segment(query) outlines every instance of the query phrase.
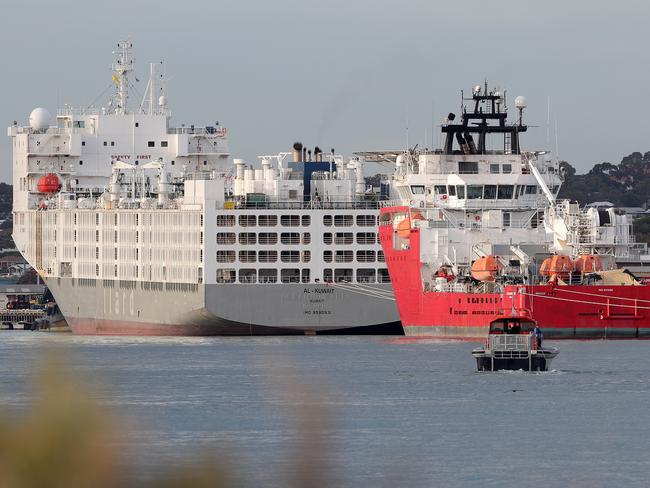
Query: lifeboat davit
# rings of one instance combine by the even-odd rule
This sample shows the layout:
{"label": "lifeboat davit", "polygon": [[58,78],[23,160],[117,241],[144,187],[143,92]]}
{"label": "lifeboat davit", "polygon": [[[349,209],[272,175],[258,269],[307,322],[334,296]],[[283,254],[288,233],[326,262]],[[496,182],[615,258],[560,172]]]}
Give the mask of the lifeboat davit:
{"label": "lifeboat davit", "polygon": [[550,275],[556,275],[560,278],[565,279],[569,277],[571,273],[574,269],[573,262],[569,256],[561,255],[556,255],[551,258],[551,261],[549,271]]}
{"label": "lifeboat davit", "polygon": [[602,263],[599,256],[595,255],[582,255],[577,258],[574,262],[574,270],[583,273],[591,273],[595,272],[602,271]]}
{"label": "lifeboat davit", "polygon": [[474,279],[485,282],[491,282],[495,281],[496,274],[502,267],[495,256],[489,255],[478,259],[472,264],[471,270],[471,274]]}
{"label": "lifeboat davit", "polygon": [[37,188],[40,193],[47,194],[52,194],[57,192],[61,189],[61,184],[59,178],[56,174],[52,173],[48,173],[40,178],[37,184]]}
{"label": "lifeboat davit", "polygon": [[413,211],[410,216],[411,217],[407,216],[397,224],[397,232],[399,237],[404,238],[408,238],[410,234],[411,228],[411,220],[424,220],[423,214],[418,211]]}

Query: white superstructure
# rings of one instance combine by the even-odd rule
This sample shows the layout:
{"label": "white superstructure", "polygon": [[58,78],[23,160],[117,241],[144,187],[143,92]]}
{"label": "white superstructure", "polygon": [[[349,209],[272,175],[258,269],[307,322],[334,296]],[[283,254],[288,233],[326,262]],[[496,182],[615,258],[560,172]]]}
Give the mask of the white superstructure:
{"label": "white superstructure", "polygon": [[[362,164],[358,159],[345,160],[333,152],[325,157],[317,147],[312,154],[296,144],[293,152],[261,157],[260,169],[240,159],[229,160],[226,129],[217,123],[210,127],[172,126],[159,65],[152,65],[150,80],[139,110],[129,111],[129,75],[134,68],[130,41],[119,42],[113,64],[114,94],[107,106],[59,110],[54,120],[44,108],[33,110],[28,127],[15,124],[8,129],[14,147],[14,238],[20,251],[45,280],[74,331],[85,333],[179,334],[237,334],[327,330],[397,323],[397,313],[390,297],[388,275],[376,237],[377,198],[366,194]],[[368,308],[357,307],[359,296],[366,296]]]}
{"label": "white superstructure", "polygon": [[405,206],[411,209],[409,223],[420,228],[421,261],[427,268],[423,274],[433,284],[440,269],[448,266],[456,274],[469,271],[474,261],[488,255],[496,255],[504,266],[518,269],[538,266],[551,252],[581,254],[608,254],[620,259],[628,257],[633,238],[627,217],[611,209],[604,210],[592,209],[582,210],[577,203],[556,200],[562,181],[557,162],[549,158],[545,152],[526,152],[521,149],[519,138],[528,128],[523,122],[523,113],[527,103],[524,97],[514,99],[519,117],[514,124],[508,124],[505,91],[489,90],[487,84],[473,87],[471,98],[465,98],[460,120],[451,112],[442,126],[443,148],[433,151],[425,150],[398,156],[392,185],[400,200],[383,203],[388,206]]}

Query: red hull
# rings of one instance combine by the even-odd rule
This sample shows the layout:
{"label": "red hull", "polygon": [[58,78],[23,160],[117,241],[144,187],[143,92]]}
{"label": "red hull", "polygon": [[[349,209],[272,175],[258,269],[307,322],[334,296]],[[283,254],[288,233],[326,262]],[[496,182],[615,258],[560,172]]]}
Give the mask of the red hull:
{"label": "red hull", "polygon": [[[392,224],[380,225],[379,234],[404,330],[407,336],[419,336],[474,339],[483,339],[487,333],[489,322],[498,315],[514,309],[526,313],[538,322],[547,338],[650,338],[650,286],[560,286],[545,285],[531,286],[507,286],[504,294],[496,293],[479,294],[475,293],[427,292],[423,290],[420,259],[420,233],[418,229],[412,229],[405,249],[394,249],[394,232]],[[382,213],[407,212],[407,207],[382,208]]]}

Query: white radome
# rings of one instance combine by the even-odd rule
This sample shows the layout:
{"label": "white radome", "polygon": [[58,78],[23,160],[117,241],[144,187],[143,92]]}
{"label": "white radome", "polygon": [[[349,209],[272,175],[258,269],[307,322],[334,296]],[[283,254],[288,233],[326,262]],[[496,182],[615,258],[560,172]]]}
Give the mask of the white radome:
{"label": "white radome", "polygon": [[527,104],[527,99],[523,96],[517,96],[515,99],[515,104],[516,108],[521,109],[526,108]]}
{"label": "white radome", "polygon": [[158,103],[160,107],[165,107],[167,104],[167,98],[164,96],[160,96],[158,100]]}
{"label": "white radome", "polygon": [[48,110],[42,107],[38,107],[33,110],[30,114],[29,119],[29,123],[31,128],[38,131],[48,129],[51,119],[51,115]]}

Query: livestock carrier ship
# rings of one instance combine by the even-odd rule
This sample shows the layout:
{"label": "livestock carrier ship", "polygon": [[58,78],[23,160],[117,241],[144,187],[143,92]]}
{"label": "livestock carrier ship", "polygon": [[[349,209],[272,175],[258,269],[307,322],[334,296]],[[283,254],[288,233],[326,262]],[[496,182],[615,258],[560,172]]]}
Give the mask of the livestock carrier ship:
{"label": "livestock carrier ship", "polygon": [[258,169],[240,159],[230,160],[225,126],[172,126],[159,63],[151,65],[149,83],[138,110],[129,110],[131,75],[134,68],[131,41],[118,42],[113,64],[114,94],[105,107],[60,108],[54,121],[43,107],[33,110],[26,126],[15,123],[7,129],[13,143],[14,239],[19,250],[44,279],[74,333],[148,335],[229,335],[311,333],[349,329],[380,331],[399,327],[399,320],[377,234],[378,197],[366,193],[361,160],[344,160],[333,151],[308,150],[297,142],[290,152],[261,157]]}
{"label": "livestock carrier ship", "polygon": [[[534,319],[543,329],[546,337],[611,338],[650,337],[650,287],[625,270],[617,269],[616,260],[629,260],[634,243],[628,218],[614,209],[582,208],[575,202],[555,201],[561,179],[556,165],[543,157],[543,152],[531,153],[520,151],[519,135],[527,130],[522,119],[527,100],[517,96],[518,121],[508,125],[503,93],[477,85],[470,99],[470,110],[464,107],[460,123],[454,123],[455,116],[451,113],[442,129],[445,140],[444,149],[403,162],[403,174],[393,182],[401,198],[381,209],[379,235],[386,258],[405,335],[479,339],[485,337],[490,321],[503,314]],[[490,147],[487,142],[491,136],[494,140]]]}

